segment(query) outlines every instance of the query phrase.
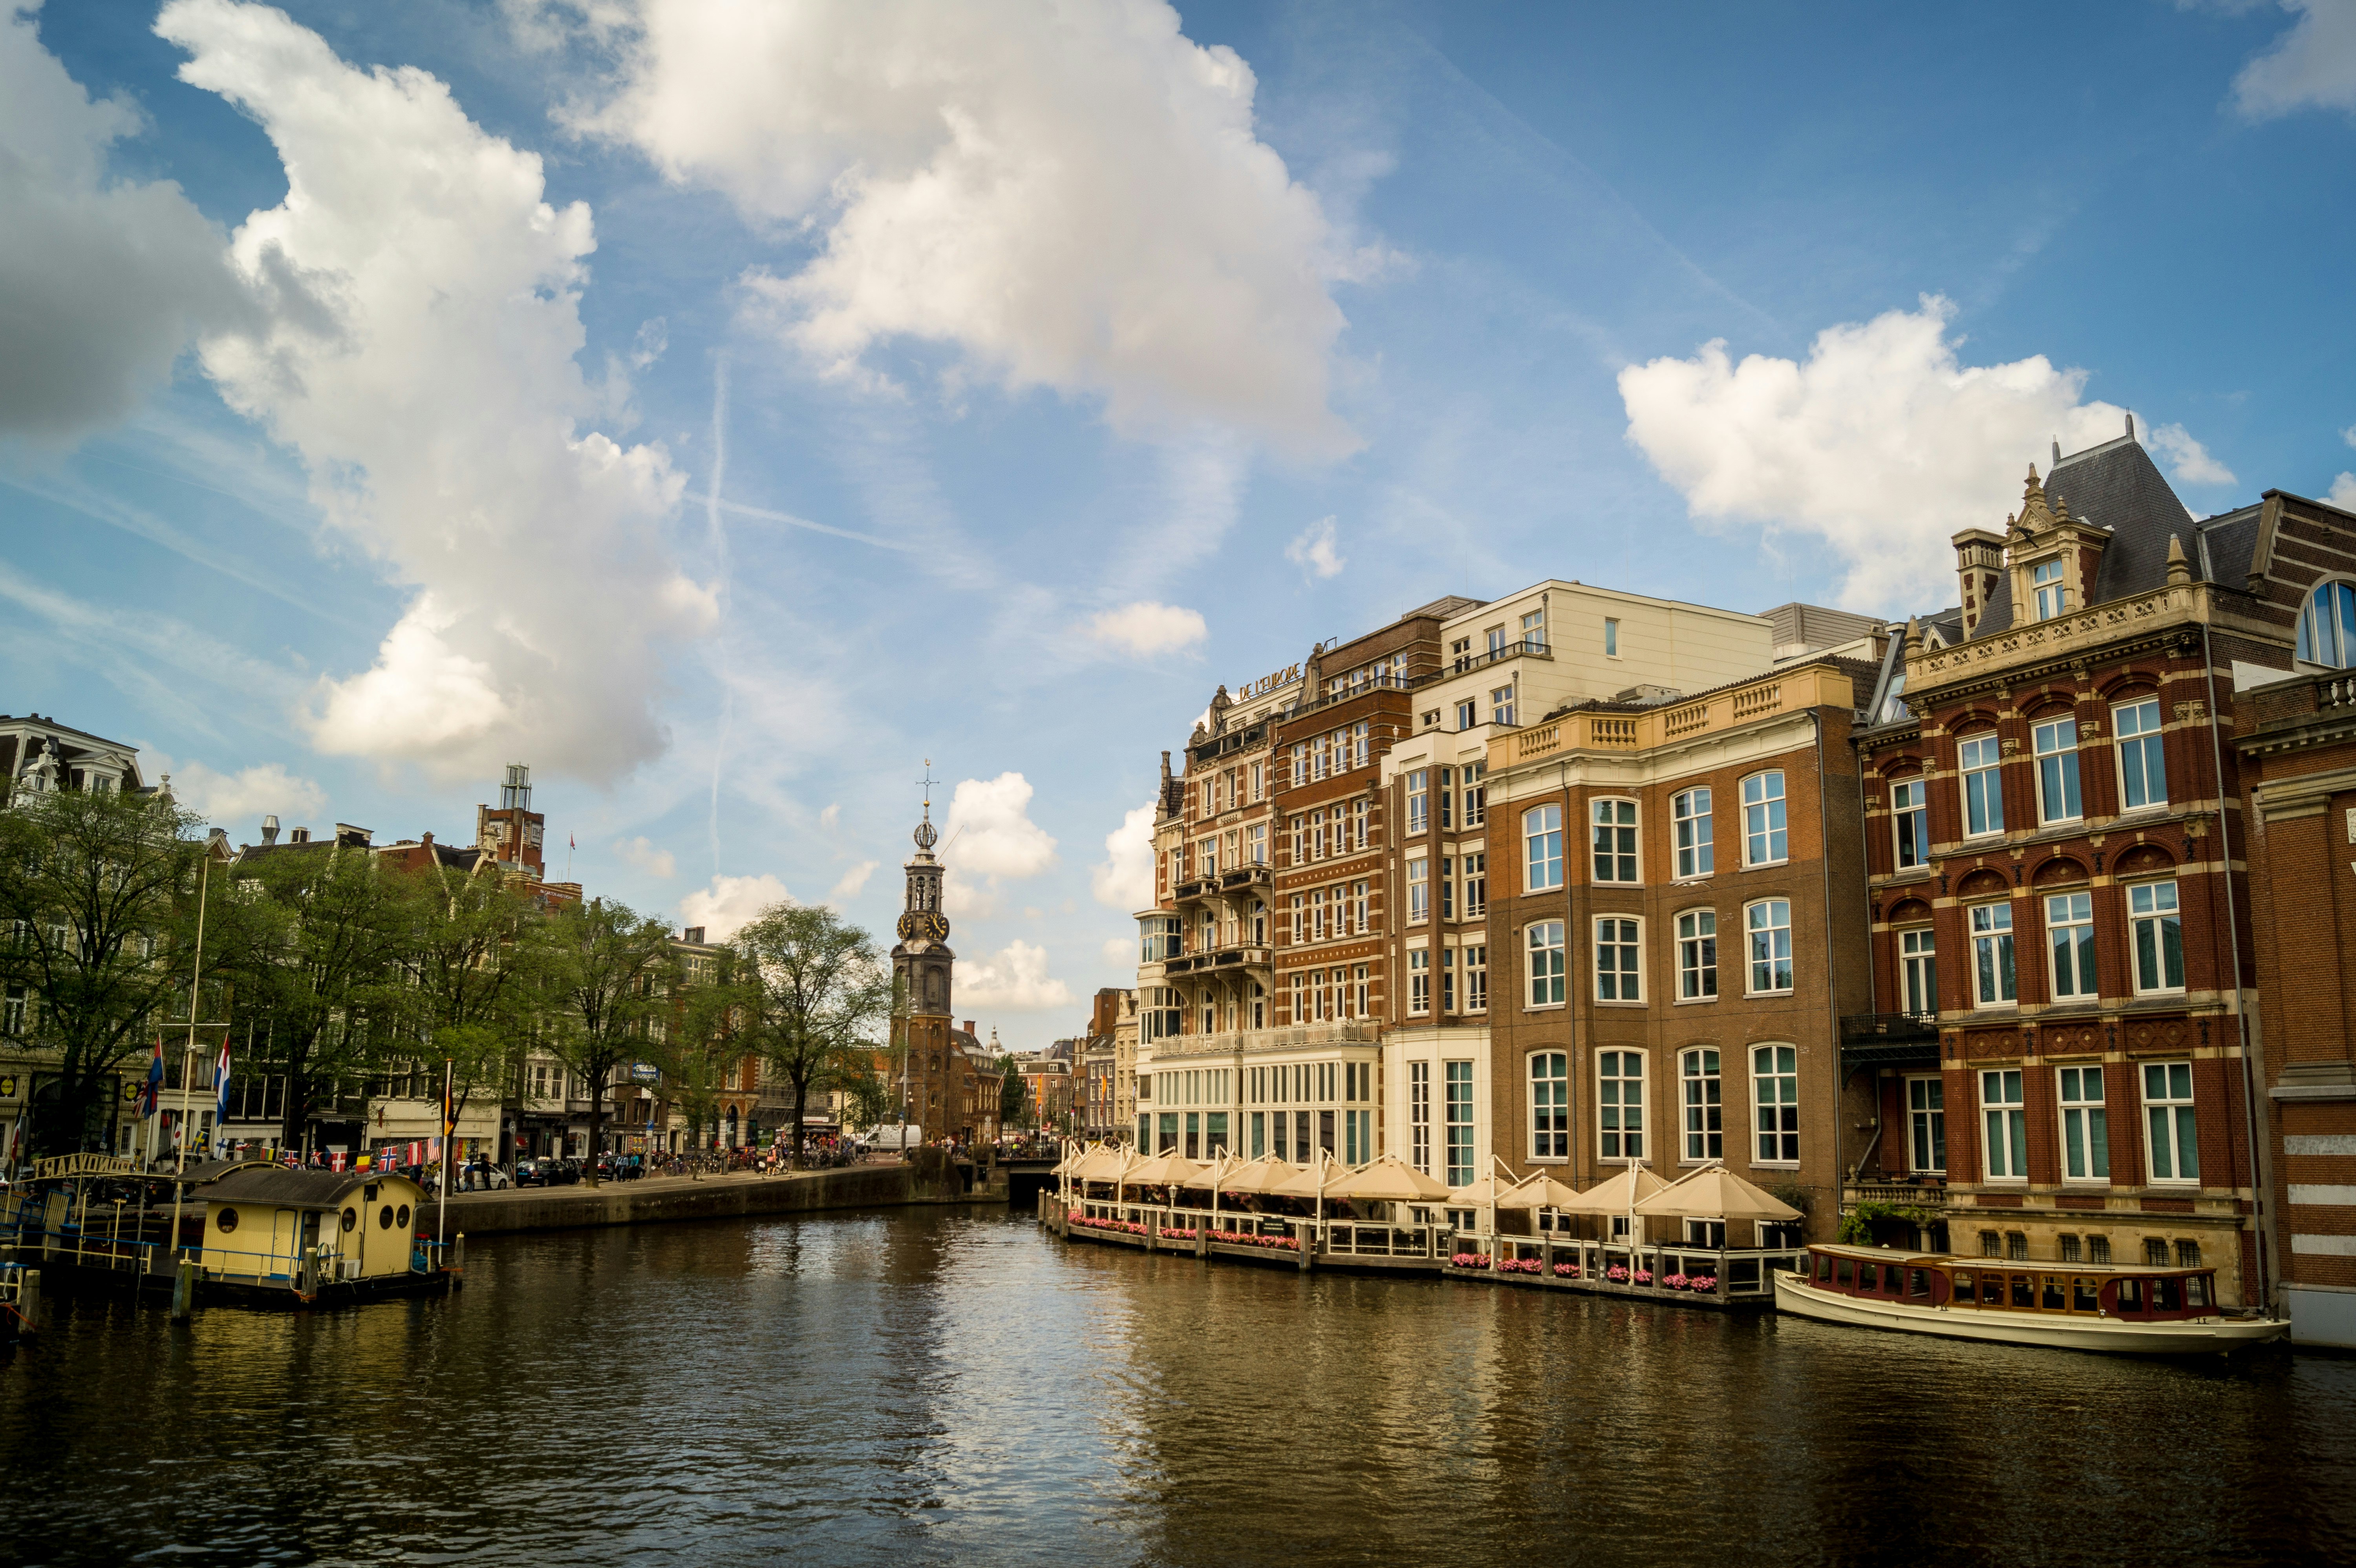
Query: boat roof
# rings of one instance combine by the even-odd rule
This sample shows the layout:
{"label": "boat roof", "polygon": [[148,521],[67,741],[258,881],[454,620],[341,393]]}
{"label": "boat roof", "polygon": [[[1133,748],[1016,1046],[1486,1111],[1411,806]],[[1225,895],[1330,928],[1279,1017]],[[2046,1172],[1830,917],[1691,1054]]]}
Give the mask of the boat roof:
{"label": "boat roof", "polygon": [[1993,1269],[2002,1272],[2045,1272],[2151,1277],[2215,1274],[2217,1265],[2206,1264],[2188,1266],[2104,1264],[2054,1260],[2023,1260],[1958,1254],[1907,1252],[1893,1248],[1834,1243],[1808,1244],[1809,1252],[1879,1262],[1957,1269]]}
{"label": "boat roof", "polygon": [[415,1184],[391,1173],[376,1171],[339,1172],[266,1167],[234,1170],[208,1186],[201,1194],[208,1202],[225,1205],[246,1203],[289,1209],[327,1211],[340,1208],[348,1193],[372,1184],[392,1180],[417,1191]]}

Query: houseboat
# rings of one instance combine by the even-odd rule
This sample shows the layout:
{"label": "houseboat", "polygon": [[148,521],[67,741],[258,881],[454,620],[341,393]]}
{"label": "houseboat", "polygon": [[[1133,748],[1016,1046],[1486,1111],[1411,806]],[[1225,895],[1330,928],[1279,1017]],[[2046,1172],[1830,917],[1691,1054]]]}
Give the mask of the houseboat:
{"label": "houseboat", "polygon": [[258,1305],[305,1307],[394,1295],[441,1292],[455,1283],[455,1253],[420,1232],[427,1193],[414,1182],[391,1172],[348,1172],[259,1168],[233,1170],[198,1189],[206,1212],[198,1260],[203,1294]]}
{"label": "houseboat", "polygon": [[2288,1329],[2286,1321],[2224,1317],[2218,1305],[2213,1269],[2123,1266],[1910,1253],[1883,1248],[1811,1244],[1804,1268],[1774,1276],[1778,1311],[1840,1324],[2005,1343],[2135,1354],[2224,1352],[2277,1339]]}

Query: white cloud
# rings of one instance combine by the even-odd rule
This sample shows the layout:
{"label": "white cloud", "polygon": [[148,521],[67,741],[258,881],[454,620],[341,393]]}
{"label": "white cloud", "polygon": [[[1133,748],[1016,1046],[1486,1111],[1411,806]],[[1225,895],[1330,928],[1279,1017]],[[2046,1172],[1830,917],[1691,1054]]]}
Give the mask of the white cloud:
{"label": "white cloud", "polygon": [[859,862],[842,874],[829,891],[825,901],[839,908],[849,901],[858,896],[880,863],[871,859]]}
{"label": "white cloud", "polygon": [[1201,613],[1186,608],[1141,601],[1098,613],[1087,624],[1087,635],[1094,641],[1141,656],[1180,650],[1205,640],[1208,632]]}
{"label": "white cloud", "polygon": [[656,848],[645,837],[616,841],[614,852],[626,864],[657,878],[669,879],[676,874],[676,858],[671,850]]}
{"label": "white cloud", "polygon": [[290,187],[282,206],[251,214],[233,238],[232,265],[270,308],[263,327],[206,337],[202,361],[228,400],[302,455],[316,506],[415,595],[366,673],[321,682],[308,720],[320,750],[476,772],[514,756],[590,779],[611,780],[661,751],[667,738],[653,711],[667,640],[701,633],[716,615],[712,594],[678,573],[659,535],[682,485],[659,446],[623,447],[579,422],[612,404],[616,389],[586,382],[576,358],[585,338],[577,304],[594,240],[589,208],[546,202],[541,159],[472,124],[443,82],[414,68],[356,69],[278,11],[221,0],[174,0],[155,30],[190,54],[179,76],[233,102],[257,121],[278,150]]}
{"label": "white cloud", "polygon": [[223,239],[172,181],[144,183],[108,177],[110,146],[142,128],[142,115],[126,100],[92,101],[36,36],[39,0],[0,0],[0,434],[63,439],[125,415],[146,389],[162,383],[194,329],[234,321],[245,308],[241,294],[225,262]]}
{"label": "white cloud", "polygon": [[2001,527],[2031,461],[2043,467],[2054,439],[2069,453],[2123,434],[2126,410],[2102,401],[2080,402],[2087,372],[2056,368],[2042,355],[1995,366],[1964,367],[1945,329],[1954,307],[1943,297],[1924,296],[1917,312],[1891,311],[1868,323],[1836,325],[1817,335],[1805,363],[1753,355],[1733,364],[1722,341],[1707,344],[1693,359],[1662,358],[1622,370],[1618,383],[1630,421],[1628,436],[1701,520],[1761,523],[1771,539],[1786,531],[1820,538],[1847,570],[1838,598],[1846,606],[1888,613],[1949,602],[1954,594],[1950,536],[1965,527]]}
{"label": "white cloud", "polygon": [[1074,997],[1066,984],[1047,975],[1048,955],[1044,948],[1015,940],[996,955],[960,961],[956,982],[956,1001],[962,1009],[1019,1011],[1070,1006]]}
{"label": "white cloud", "polygon": [[2341,472],[2335,479],[2326,498],[2333,506],[2347,511],[2356,512],[2356,473]]}
{"label": "white cloud", "polygon": [[2149,431],[2150,447],[2167,458],[2176,479],[2191,484],[2217,485],[2235,483],[2235,475],[2210,454],[2201,443],[2190,436],[2181,424],[2167,424]]}
{"label": "white cloud", "polygon": [[169,776],[171,792],[182,805],[201,814],[209,823],[224,827],[240,842],[258,840],[261,817],[276,814],[285,828],[326,819],[327,799],[324,790],[314,780],[291,773],[283,763],[255,764],[227,774],[197,761],[179,761],[152,747],[141,747],[141,772],[151,785]]}
{"label": "white cloud", "polygon": [[2356,111],[2356,5],[2347,0],[2282,0],[2283,8],[2298,16],[2298,21],[2266,50],[2248,61],[2233,80],[2234,100],[2241,112],[2253,121],[2278,117],[2309,107]]}
{"label": "white cloud", "polygon": [[1134,967],[1138,957],[1139,943],[1130,937],[1106,938],[1100,950],[1105,962],[1118,967]]}
{"label": "white cloud", "polygon": [[1127,812],[1120,826],[1105,837],[1106,859],[1091,869],[1091,888],[1097,901],[1127,914],[1149,907],[1153,903],[1153,860],[1152,834],[1156,807],[1150,803]]}
{"label": "white cloud", "polygon": [[1319,202],[1253,130],[1254,73],[1230,48],[1195,46],[1163,0],[1066,5],[1048,0],[935,0],[881,5],[841,0],[756,8],[715,6],[700,0],[637,0],[634,27],[618,27],[584,15],[588,37],[620,47],[619,86],[610,101],[573,113],[581,129],[637,145],[670,179],[715,187],[749,219],[801,246],[815,229],[819,253],[790,276],[756,266],[742,279],[755,314],[801,354],[833,373],[874,385],[870,350],[894,338],[945,344],[962,351],[962,378],[1100,398],[1116,430],[1159,437],[1210,424],[1249,432],[1297,455],[1333,457],[1357,442],[1328,408],[1329,358],[1344,322],[1326,286],[1365,264],[1334,236]]}
{"label": "white cloud", "polygon": [[2356,447],[2356,424],[2343,429],[2340,432],[2343,441],[2351,447]]}
{"label": "white cloud", "polygon": [[992,780],[966,779],[958,785],[944,823],[939,855],[946,867],[943,903],[952,914],[982,914],[993,910],[1001,880],[1024,880],[1056,864],[1056,841],[1030,819],[1026,812],[1034,791],[1021,773],[1008,772]]}
{"label": "white cloud", "polygon": [[1321,579],[1329,579],[1337,575],[1345,568],[1346,561],[1336,550],[1336,518],[1329,516],[1312,524],[1286,546],[1284,555],[1286,560]]}
{"label": "white cloud", "polygon": [[687,894],[678,905],[684,924],[704,926],[708,941],[724,941],[774,905],[798,903],[776,876],[766,873],[752,877],[714,874],[708,887]]}
{"label": "white cloud", "polygon": [[841,817],[841,808],[839,804],[830,804],[820,813],[819,821],[821,831],[830,834],[838,829]]}

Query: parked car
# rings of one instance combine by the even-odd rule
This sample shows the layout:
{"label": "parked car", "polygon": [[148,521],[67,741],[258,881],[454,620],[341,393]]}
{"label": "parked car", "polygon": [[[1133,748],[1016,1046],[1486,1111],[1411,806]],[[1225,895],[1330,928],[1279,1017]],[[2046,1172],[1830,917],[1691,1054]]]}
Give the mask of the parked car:
{"label": "parked car", "polygon": [[530,1157],[523,1157],[517,1160],[513,1179],[514,1185],[519,1189],[526,1187],[544,1187],[550,1184],[544,1167],[547,1162]]}

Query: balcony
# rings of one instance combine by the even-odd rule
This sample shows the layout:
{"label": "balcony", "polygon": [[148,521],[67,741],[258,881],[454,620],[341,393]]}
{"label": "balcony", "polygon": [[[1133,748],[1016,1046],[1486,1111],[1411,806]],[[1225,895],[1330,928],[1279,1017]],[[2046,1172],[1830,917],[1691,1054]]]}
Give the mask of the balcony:
{"label": "balcony", "polygon": [[1499,735],[1489,743],[1488,767],[1493,777],[1526,763],[1578,752],[1641,751],[1819,707],[1854,708],[1855,689],[1847,676],[1828,667],[1816,667],[1632,712],[1601,712],[1576,709]]}
{"label": "balcony", "polygon": [[1207,951],[1178,955],[1165,961],[1162,971],[1165,976],[1198,974],[1226,968],[1267,968],[1272,966],[1272,949],[1266,945],[1238,944],[1223,946]]}
{"label": "balcony", "polygon": [[1346,1019],[1251,1030],[1176,1036],[1152,1042],[1150,1050],[1156,1061],[1180,1057],[1237,1054],[1342,1046],[1375,1046],[1379,1042],[1380,1026],[1372,1019]]}
{"label": "balcony", "polygon": [[1840,1022],[1842,1068],[1845,1072],[1862,1067],[1936,1064],[1939,1059],[1939,1038],[1936,1017],[1899,1012],[1842,1016]]}
{"label": "balcony", "polygon": [[1887,1204],[1905,1208],[1944,1211],[1948,1205],[1948,1194],[1944,1183],[1933,1178],[1922,1178],[1913,1182],[1893,1181],[1844,1183],[1842,1189],[1842,1201],[1844,1209],[1863,1203]]}

